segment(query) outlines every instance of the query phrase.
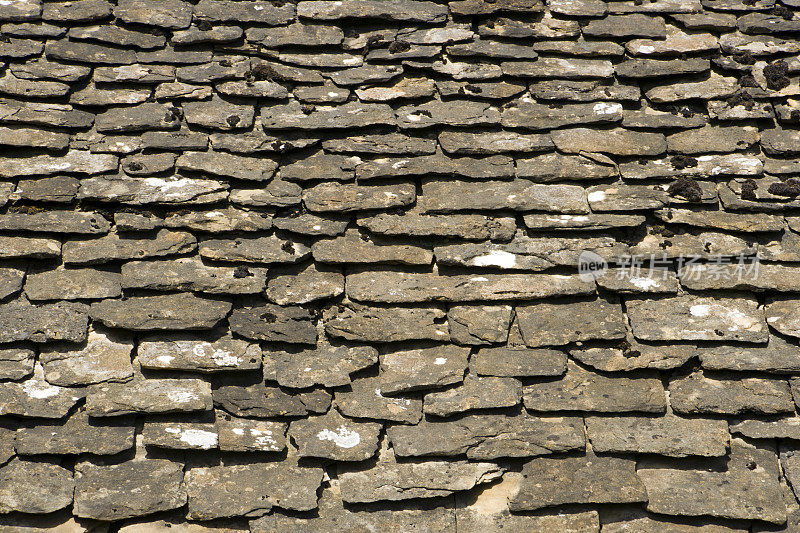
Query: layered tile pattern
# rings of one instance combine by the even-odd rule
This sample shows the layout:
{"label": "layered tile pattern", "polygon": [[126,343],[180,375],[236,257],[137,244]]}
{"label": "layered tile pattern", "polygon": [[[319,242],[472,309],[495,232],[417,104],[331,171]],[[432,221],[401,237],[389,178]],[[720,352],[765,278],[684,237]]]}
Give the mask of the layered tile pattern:
{"label": "layered tile pattern", "polygon": [[0,2],[0,532],[86,531],[219,533],[346,532],[797,532],[800,528],[800,5],[797,0],[73,0],[4,0]]}

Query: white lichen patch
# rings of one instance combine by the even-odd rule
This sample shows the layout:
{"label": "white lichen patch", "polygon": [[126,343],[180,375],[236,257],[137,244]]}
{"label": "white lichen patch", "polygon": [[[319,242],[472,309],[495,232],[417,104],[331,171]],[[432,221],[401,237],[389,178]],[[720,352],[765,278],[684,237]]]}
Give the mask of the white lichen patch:
{"label": "white lichen patch", "polygon": [[194,393],[187,391],[172,390],[174,391],[168,391],[167,396],[171,401],[178,403],[187,403],[198,398]]}
{"label": "white lichen patch", "polygon": [[488,266],[495,266],[503,268],[513,268],[517,262],[516,254],[501,250],[492,250],[491,252],[485,255],[473,258],[472,262],[475,266],[479,266],[483,267]]}
{"label": "white lichen patch", "polygon": [[343,425],[335,430],[324,429],[317,434],[318,440],[328,440],[333,442],[338,446],[342,448],[352,448],[358,445],[361,441],[360,436],[357,432],[350,430]]}

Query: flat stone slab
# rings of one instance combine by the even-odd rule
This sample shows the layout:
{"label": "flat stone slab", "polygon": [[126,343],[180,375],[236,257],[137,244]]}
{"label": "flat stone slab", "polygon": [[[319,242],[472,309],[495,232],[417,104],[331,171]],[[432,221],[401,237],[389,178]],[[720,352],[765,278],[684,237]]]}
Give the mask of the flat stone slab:
{"label": "flat stone slab", "polygon": [[362,461],[372,457],[377,453],[382,425],[374,422],[360,422],[343,417],[336,410],[331,410],[326,415],[294,421],[289,425],[289,434],[298,447],[298,452],[301,457],[310,457],[330,459],[337,461]]}
{"label": "flat stone slab", "polygon": [[421,205],[424,213],[450,213],[464,211],[500,211],[504,210],[519,211],[538,211],[574,214],[587,213],[589,210],[584,189],[573,185],[553,185],[535,184],[525,180],[474,182],[451,180],[423,179]]}
{"label": "flat stone slab", "polygon": [[454,343],[464,345],[481,345],[503,343],[507,341],[513,311],[511,306],[465,305],[459,305],[450,307],[448,314],[448,322],[450,327],[451,339]]}
{"label": "flat stone slab", "polygon": [[121,283],[125,289],[143,289],[165,291],[173,290],[201,292],[211,294],[253,294],[262,292],[266,284],[267,271],[263,268],[247,268],[246,272],[235,267],[206,265],[199,257],[154,261],[133,261],[123,264],[121,268]]}
{"label": "flat stone slab", "polygon": [[608,339],[623,338],[625,334],[624,320],[621,307],[618,302],[600,298],[589,300],[557,300],[553,303],[542,302],[520,305],[516,307],[517,318],[524,343],[529,347],[558,346],[574,342],[596,339]]}
{"label": "flat stone slab", "polygon": [[682,378],[675,379],[669,384],[670,402],[675,413],[690,414],[724,414],[735,415],[747,413],[760,414],[774,414],[794,411],[789,383],[784,380],[752,377],[737,379],[707,376],[699,371]]}
{"label": "flat stone slab", "polygon": [[139,343],[137,351],[137,362],[144,368],[159,370],[182,370],[196,372],[214,372],[254,370],[261,368],[261,348],[256,344],[226,336],[211,341],[191,334],[157,334],[143,337]]}
{"label": "flat stone slab", "polygon": [[264,351],[263,355],[266,367],[274,369],[274,376],[269,376],[282,386],[292,388],[304,388],[320,385],[327,387],[339,387],[351,384],[351,375],[378,363],[378,352],[373,346],[345,345],[332,345],[320,339],[320,343],[316,348],[296,351]]}
{"label": "flat stone slab", "polygon": [[416,498],[427,498],[445,496],[461,491],[468,490],[477,485],[491,481],[502,475],[502,469],[493,463],[454,461],[432,461],[413,463],[396,463],[387,461],[379,463],[371,469],[362,471],[340,471],[338,476],[342,490],[342,498],[345,502],[352,503],[383,501],[395,501]]}
{"label": "flat stone slab", "polygon": [[479,375],[506,377],[560,376],[566,372],[567,364],[567,357],[565,352],[558,350],[546,348],[533,349],[522,346],[507,345],[495,347],[482,347],[471,357],[471,362],[475,371]]}
{"label": "flat stone slab", "polygon": [[216,424],[218,432],[218,444],[221,451],[242,452],[279,452],[286,449],[286,439],[287,423],[236,417],[217,411]]}
{"label": "flat stone slab", "polygon": [[163,459],[139,459],[114,465],[105,466],[82,461],[76,465],[76,489],[74,514],[79,517],[110,521],[151,514],[155,512],[179,508],[185,504],[187,499],[183,479],[183,465]]}
{"label": "flat stone slab", "polygon": [[269,264],[274,263],[296,263],[310,256],[310,249],[304,244],[280,238],[274,234],[267,237],[241,237],[234,239],[227,238],[223,239],[211,239],[200,242],[199,251],[201,256],[212,261],[219,261]]}
{"label": "flat stone slab", "polygon": [[7,513],[15,511],[34,514],[41,514],[50,513],[64,508],[72,504],[73,494],[75,485],[72,474],[69,470],[50,463],[25,460],[15,458],[0,469],[0,512]]}
{"label": "flat stone slab", "polygon": [[396,351],[380,355],[380,380],[382,393],[392,394],[440,387],[462,382],[467,365],[467,359],[470,349],[451,345],[444,345],[435,347]]}
{"label": "flat stone slab", "polygon": [[634,461],[611,457],[598,457],[593,455],[558,458],[543,457],[534,459],[524,465],[522,471],[523,479],[520,484],[518,492],[509,499],[509,507],[512,511],[525,511],[566,504],[627,503],[646,502],[648,498],[645,486],[636,474]]}
{"label": "flat stone slab", "polygon": [[763,343],[768,341],[768,329],[763,314],[753,297],[745,295],[736,298],[716,297],[698,297],[685,295],[654,300],[632,300],[627,303],[627,310],[634,336],[638,339],[656,341],[685,340],[704,340],[750,342]]}
{"label": "flat stone slab", "polygon": [[87,394],[86,411],[91,416],[105,417],[141,413],[173,413],[203,411],[209,411],[212,406],[211,388],[209,383],[198,379],[138,379],[128,383],[98,385]]}
{"label": "flat stone slab", "polygon": [[451,214],[445,215],[423,214],[415,208],[408,211],[403,215],[381,214],[359,219],[359,225],[367,228],[370,232],[388,236],[437,237],[445,237],[458,238],[471,241],[479,241],[488,239],[494,241],[507,241],[511,239],[515,231],[514,219],[506,216],[493,217],[476,214]]}
{"label": "flat stone slab", "polygon": [[216,427],[213,423],[176,420],[161,420],[157,421],[145,421],[141,432],[143,444],[146,446],[169,450],[209,450],[218,448],[218,435]]}
{"label": "flat stone slab", "polygon": [[534,417],[524,412],[516,415],[492,414],[485,413],[445,419],[427,419],[415,425],[398,425],[388,428],[387,434],[396,455],[404,457],[431,456],[457,456],[466,454],[470,460],[494,460],[506,457],[532,457],[576,450],[585,448],[585,437],[580,419],[573,417]]}
{"label": "flat stone slab", "polygon": [[52,385],[45,380],[41,365],[36,365],[33,370],[33,375],[23,382],[5,382],[0,390],[0,415],[13,415],[25,418],[32,417],[38,418],[57,419],[63,418],[86,394],[81,390]]}
{"label": "flat stone slab", "polygon": [[355,304],[350,304],[340,309],[332,309],[325,312],[323,318],[325,330],[328,335],[354,341],[375,342],[392,342],[417,339],[443,340],[449,338],[449,328],[446,321],[446,313],[439,308],[430,308],[372,307]]}
{"label": "flat stone slab", "polygon": [[364,272],[346,276],[346,292],[349,298],[359,301],[389,303],[422,302],[453,302],[483,300],[528,300],[567,295],[586,294],[594,291],[593,285],[575,276],[535,274],[509,274],[501,275],[489,274],[477,276],[463,275],[444,276],[432,274],[418,274],[398,272]]}
{"label": "flat stone slab", "polygon": [[726,421],[722,420],[678,417],[669,413],[665,416],[656,418],[627,416],[613,417],[586,417],[587,433],[595,452],[628,453],[647,453],[672,457],[702,456],[711,457],[726,455],[729,442],[729,435]]}
{"label": "flat stone slab", "polygon": [[344,236],[333,239],[316,241],[311,248],[312,254],[315,260],[323,263],[342,264],[390,264],[413,265],[430,265],[433,260],[433,252],[423,247],[405,244],[383,244],[370,239],[366,239],[356,231],[346,231]]}
{"label": "flat stone slab", "polygon": [[132,339],[126,336],[107,331],[93,329],[89,331],[86,343],[78,346],[47,346],[40,351],[39,359],[43,366],[45,378],[50,384],[62,386],[83,386],[108,381],[127,381],[133,377],[133,368],[131,364],[131,356],[134,346]]}
{"label": "flat stone slab", "polygon": [[65,243],[62,250],[63,261],[67,264],[99,264],[113,261],[129,259],[141,259],[181,254],[195,250],[197,246],[195,238],[187,232],[178,232],[165,229],[160,229],[155,234],[144,236],[124,236],[114,233],[96,239],[78,240],[70,240]]}
{"label": "flat stone slab", "polygon": [[29,300],[66,300],[115,298],[121,296],[121,276],[117,273],[100,270],[80,268],[76,269],[61,269],[27,273],[25,284],[25,293]]}
{"label": "flat stone slab", "polygon": [[211,329],[227,316],[231,308],[231,303],[197,297],[187,293],[168,294],[170,295],[133,297],[122,300],[106,300],[92,304],[89,313],[93,320],[97,320],[110,327],[139,331],[160,330],[196,330]]}
{"label": "flat stone slab", "polygon": [[385,396],[382,392],[382,380],[378,376],[352,380],[349,390],[336,390],[334,404],[342,414],[351,417],[398,422],[409,424],[415,424],[420,421],[422,414],[422,399],[394,396]]}
{"label": "flat stone slab", "polygon": [[564,410],[613,413],[632,412],[665,413],[666,407],[665,391],[659,379],[652,373],[621,377],[604,375],[587,370],[575,363],[569,361],[566,374],[559,380],[534,383],[524,386],[523,397],[525,407],[530,410],[543,412]]}
{"label": "flat stone slab", "polygon": [[88,328],[88,317],[89,307],[81,303],[63,301],[54,303],[33,305],[23,298],[0,304],[0,321],[5,325],[0,331],[0,342],[29,341],[40,343],[55,341],[81,342],[86,339]]}
{"label": "flat stone slab", "polygon": [[104,420],[89,417],[84,410],[80,410],[63,420],[56,420],[46,423],[40,421],[20,427],[15,434],[15,446],[19,454],[24,455],[56,454],[73,455],[89,453],[97,455],[113,455],[133,448],[135,443],[135,427],[133,419],[127,418]]}
{"label": "flat stone slab", "polygon": [[707,515],[724,518],[739,519],[754,519],[783,524],[786,518],[786,510],[778,482],[778,463],[774,450],[752,446],[739,439],[732,439],[730,458],[725,471],[711,471],[703,469],[675,469],[658,461],[650,461],[640,464],[637,473],[646,487],[649,500],[646,508],[653,513],[677,516],[696,516]]}
{"label": "flat stone slab", "polygon": [[227,517],[257,517],[265,514],[275,507],[292,510],[305,511],[317,508],[316,491],[322,482],[323,470],[319,468],[307,468],[281,463],[261,463],[255,462],[250,464],[193,468],[188,470],[185,477],[186,489],[188,496],[188,518],[195,520],[208,520]]}
{"label": "flat stone slab", "polygon": [[478,409],[512,407],[520,404],[522,400],[522,383],[512,378],[488,377],[467,377],[460,386],[440,392],[432,392],[425,395],[423,411],[427,414],[443,417]]}
{"label": "flat stone slab", "polygon": [[233,332],[250,339],[266,341],[316,345],[317,341],[317,330],[312,321],[313,316],[311,312],[298,306],[283,307],[271,304],[261,306],[237,308],[233,310],[229,318],[230,327]]}

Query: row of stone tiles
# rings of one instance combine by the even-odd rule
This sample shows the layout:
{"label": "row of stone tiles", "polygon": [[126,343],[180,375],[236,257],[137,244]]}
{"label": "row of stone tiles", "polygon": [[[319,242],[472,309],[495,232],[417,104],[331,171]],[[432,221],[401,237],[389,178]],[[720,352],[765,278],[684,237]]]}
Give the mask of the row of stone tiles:
{"label": "row of stone tiles", "polygon": [[[332,1],[302,1],[297,3],[249,2],[243,5],[238,2],[222,0],[204,0],[195,5],[177,0],[158,2],[150,0],[126,0],[115,5],[101,0],[62,3],[27,0],[9,3],[0,14],[0,20],[7,21],[89,22],[109,18],[112,14],[123,22],[174,30],[184,29],[190,26],[193,17],[211,22],[261,23],[269,26],[284,25],[298,18],[322,21],[337,21],[358,18],[434,24],[445,22],[449,16],[485,16],[500,13],[516,13],[527,14],[549,12],[570,17],[599,17],[633,13],[674,14],[676,19],[703,20],[703,15],[723,25],[730,20],[718,12],[730,12],[734,13],[768,11],[777,4],[773,0],[753,4],[737,0],[721,2],[709,0],[662,1],[639,4],[632,1],[622,1],[609,3],[585,2],[568,3],[557,1],[542,2],[519,0],[495,2],[468,0],[441,3],[405,0],[388,5],[382,1],[346,0],[341,3]],[[697,17],[676,15],[702,13],[705,9],[710,11]]]}
{"label": "row of stone tiles", "polygon": [[[138,458],[118,464],[106,465],[83,460],[75,464],[75,473],[54,464],[15,458],[0,469],[0,475],[10,483],[2,501],[4,510],[46,514],[72,505],[75,516],[110,521],[187,507],[186,516],[194,521],[234,517],[260,517],[275,508],[307,512],[318,507],[317,492],[325,476],[322,468],[301,466],[291,459],[280,462],[261,462],[183,469],[183,465],[166,459]],[[591,450],[583,455],[535,458],[525,463],[516,479],[515,491],[507,498],[510,511],[530,511],[568,504],[641,503],[651,512],[675,516],[706,516],[785,523],[788,513],[781,486],[779,460],[790,482],[797,476],[796,455],[790,451],[779,455],[768,445],[753,445],[735,437],[725,469],[711,472],[700,462],[689,463],[687,468],[677,469],[674,462],[662,459],[634,459],[595,455]],[[390,449],[384,449],[372,468],[338,464],[336,470],[342,500],[348,504],[446,497],[500,478],[507,468],[497,463],[456,460],[398,461]]]}

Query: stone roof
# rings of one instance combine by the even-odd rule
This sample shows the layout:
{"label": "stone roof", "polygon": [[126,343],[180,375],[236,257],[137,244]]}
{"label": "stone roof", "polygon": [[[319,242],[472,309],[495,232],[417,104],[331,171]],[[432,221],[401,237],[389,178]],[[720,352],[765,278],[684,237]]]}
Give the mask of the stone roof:
{"label": "stone roof", "polygon": [[800,530],[800,55],[799,0],[131,0],[3,0],[0,11],[0,532],[234,533],[329,532],[752,532]]}

